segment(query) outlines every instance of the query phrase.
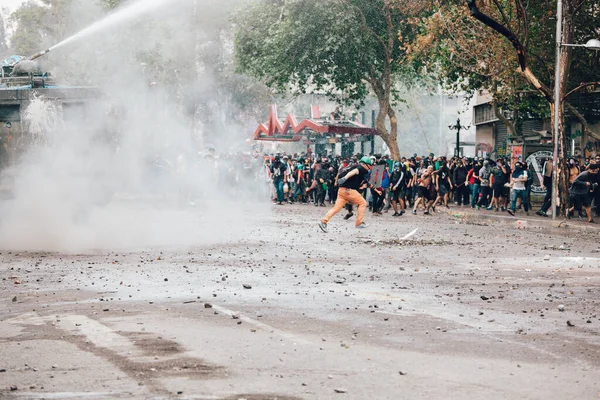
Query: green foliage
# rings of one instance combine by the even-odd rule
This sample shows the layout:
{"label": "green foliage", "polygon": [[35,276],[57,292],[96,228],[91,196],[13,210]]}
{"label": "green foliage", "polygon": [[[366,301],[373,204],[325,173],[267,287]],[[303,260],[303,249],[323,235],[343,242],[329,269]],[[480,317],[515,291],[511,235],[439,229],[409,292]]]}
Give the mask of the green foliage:
{"label": "green foliage", "polygon": [[[431,0],[436,12],[429,17],[415,22],[422,33],[409,50],[411,58],[422,70],[437,76],[447,90],[471,93],[481,90],[490,90],[500,108],[514,111],[518,114],[545,117],[549,117],[548,102],[519,74],[516,53],[510,42],[470,16],[465,0],[450,0],[442,3]],[[551,88],[554,84],[556,11],[556,1],[523,2],[525,13],[517,13],[514,1],[499,0],[494,2],[477,1],[478,6],[487,14],[513,31],[526,48],[528,66],[545,85]],[[595,2],[584,0],[581,10],[570,10],[565,6],[565,11],[576,27],[574,37],[565,39],[571,43],[584,43],[591,38],[597,37],[600,18]],[[600,57],[598,53],[579,48],[572,50],[573,58],[567,92],[583,82],[594,82],[600,79],[597,67]]]}
{"label": "green foliage", "polygon": [[[348,103],[362,102],[369,93],[369,89],[384,92],[386,79],[391,78],[392,82],[404,77],[411,77],[407,81],[413,84],[415,76],[404,62],[405,51],[401,45],[400,38],[412,35],[411,31],[403,32],[408,25],[403,24],[400,9],[390,7],[388,1],[378,0],[257,0],[241,10],[236,18],[235,54],[239,71],[257,77],[280,92],[304,93],[309,92],[325,93]],[[385,20],[389,14],[390,26]],[[380,93],[385,97],[391,93]]]}

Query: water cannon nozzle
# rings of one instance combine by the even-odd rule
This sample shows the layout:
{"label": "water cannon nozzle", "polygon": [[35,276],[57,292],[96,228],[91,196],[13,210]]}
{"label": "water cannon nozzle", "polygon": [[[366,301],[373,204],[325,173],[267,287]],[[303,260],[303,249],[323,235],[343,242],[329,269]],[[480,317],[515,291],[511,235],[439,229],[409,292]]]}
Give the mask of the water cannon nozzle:
{"label": "water cannon nozzle", "polygon": [[42,51],[37,53],[30,57],[29,56],[29,60],[33,60],[38,58],[46,54],[51,50],[49,49]]}

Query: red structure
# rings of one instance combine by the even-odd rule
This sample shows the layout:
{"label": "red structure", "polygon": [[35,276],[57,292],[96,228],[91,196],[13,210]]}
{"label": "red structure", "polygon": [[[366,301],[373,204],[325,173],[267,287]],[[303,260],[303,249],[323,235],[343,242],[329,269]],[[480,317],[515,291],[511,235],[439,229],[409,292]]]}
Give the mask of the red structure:
{"label": "red structure", "polygon": [[371,136],[376,135],[376,130],[353,121],[335,120],[328,120],[321,118],[320,111],[318,106],[313,106],[311,118],[302,120],[299,124],[294,114],[289,114],[283,123],[278,117],[276,104],[270,107],[270,113],[268,122],[260,124],[254,132],[254,140],[263,141],[298,142],[305,136],[307,139],[304,144],[318,143],[316,142],[330,143],[353,142],[369,140]]}

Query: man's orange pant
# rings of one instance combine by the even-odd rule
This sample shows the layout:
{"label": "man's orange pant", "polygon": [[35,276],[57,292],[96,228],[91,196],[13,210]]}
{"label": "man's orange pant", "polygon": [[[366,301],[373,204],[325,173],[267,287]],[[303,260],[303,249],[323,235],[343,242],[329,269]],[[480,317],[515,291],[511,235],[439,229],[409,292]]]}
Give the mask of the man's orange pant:
{"label": "man's orange pant", "polygon": [[343,187],[339,189],[337,199],[335,204],[329,211],[322,220],[323,223],[327,224],[335,214],[336,214],[348,203],[358,205],[358,212],[356,220],[356,227],[363,223],[364,213],[367,207],[367,202],[363,197],[357,190],[344,188]]}

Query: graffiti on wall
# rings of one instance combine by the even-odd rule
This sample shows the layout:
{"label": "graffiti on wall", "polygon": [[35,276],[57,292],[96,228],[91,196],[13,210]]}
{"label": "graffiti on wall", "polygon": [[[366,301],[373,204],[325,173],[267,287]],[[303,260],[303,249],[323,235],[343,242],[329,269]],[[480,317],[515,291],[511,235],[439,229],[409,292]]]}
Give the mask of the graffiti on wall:
{"label": "graffiti on wall", "polygon": [[486,143],[477,143],[476,148],[476,154],[478,157],[482,157],[486,158],[490,156],[493,151],[493,147],[490,144]]}

